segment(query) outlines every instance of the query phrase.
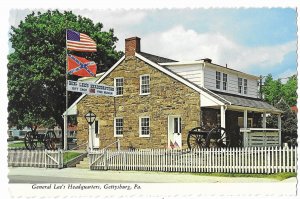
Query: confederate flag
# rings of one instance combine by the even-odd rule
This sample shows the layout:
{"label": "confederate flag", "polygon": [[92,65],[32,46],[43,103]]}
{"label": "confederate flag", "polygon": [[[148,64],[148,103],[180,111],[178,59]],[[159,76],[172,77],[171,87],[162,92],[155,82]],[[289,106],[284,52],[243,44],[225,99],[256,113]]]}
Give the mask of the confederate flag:
{"label": "confederate flag", "polygon": [[96,76],[96,72],[97,68],[96,63],[92,61],[90,61],[84,58],[69,54],[68,57],[68,74],[70,74],[78,76],[87,77]]}

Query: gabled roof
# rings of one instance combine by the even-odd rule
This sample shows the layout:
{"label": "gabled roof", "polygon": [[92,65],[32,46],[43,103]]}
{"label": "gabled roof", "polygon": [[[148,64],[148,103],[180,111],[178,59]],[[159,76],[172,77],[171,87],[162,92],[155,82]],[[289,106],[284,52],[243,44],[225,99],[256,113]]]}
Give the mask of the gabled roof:
{"label": "gabled roof", "polygon": [[[249,99],[244,97],[231,95],[226,93],[218,93],[214,91],[211,91],[192,82],[188,80],[171,70],[166,67],[157,63],[169,62],[175,62],[177,61],[166,58],[142,52],[138,52],[140,53],[135,53],[135,56],[145,62],[167,75],[168,75],[189,87],[203,95],[218,102],[218,104],[223,105],[233,105],[245,107],[250,107],[262,109],[266,109],[270,110],[274,112],[282,112],[277,109],[271,105],[261,100],[254,98]],[[99,83],[117,67],[125,58],[125,55],[96,81],[96,83]],[[86,94],[82,94],[69,108],[68,111],[74,109],[76,105],[82,98],[86,96]]]}
{"label": "gabled roof", "polygon": [[139,54],[153,62],[158,63],[156,64],[160,63],[164,63],[175,62],[179,62],[168,58],[160,57],[161,56],[154,55],[147,53],[143,52],[139,52]]}

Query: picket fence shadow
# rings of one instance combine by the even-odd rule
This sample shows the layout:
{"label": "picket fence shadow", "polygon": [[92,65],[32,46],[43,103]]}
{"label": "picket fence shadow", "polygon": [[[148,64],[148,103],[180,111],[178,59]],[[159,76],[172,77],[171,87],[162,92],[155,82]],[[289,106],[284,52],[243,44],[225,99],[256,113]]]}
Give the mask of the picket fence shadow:
{"label": "picket fence shadow", "polygon": [[41,167],[48,168],[63,168],[63,150],[12,150],[8,150],[8,157],[7,159],[9,168],[10,167],[38,167],[43,168]]}
{"label": "picket fence shadow", "polygon": [[263,173],[296,172],[297,165],[297,147],[290,148],[284,147],[246,147],[244,148],[204,148],[191,151],[187,149],[183,150],[157,149],[137,150],[122,150],[118,151],[114,150],[105,150],[93,151],[89,153],[90,165],[90,170],[133,170],[178,172],[198,172],[209,173],[213,172],[228,173]]}

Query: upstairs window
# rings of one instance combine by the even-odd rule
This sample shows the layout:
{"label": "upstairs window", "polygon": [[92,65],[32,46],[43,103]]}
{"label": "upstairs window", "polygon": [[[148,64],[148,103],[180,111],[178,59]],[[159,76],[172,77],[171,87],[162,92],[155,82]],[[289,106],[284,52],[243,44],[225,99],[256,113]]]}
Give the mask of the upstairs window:
{"label": "upstairs window", "polygon": [[150,75],[141,75],[140,78],[140,93],[141,95],[145,95],[150,94]]}
{"label": "upstairs window", "polygon": [[238,93],[242,94],[242,90],[243,84],[242,86],[243,79],[242,78],[238,78]]}
{"label": "upstairs window", "polygon": [[247,79],[244,79],[244,94],[247,94]]}
{"label": "upstairs window", "polygon": [[124,78],[120,77],[121,78],[116,78],[114,79],[114,83],[116,90],[116,96],[122,96],[123,94],[123,88],[124,82]]}
{"label": "upstairs window", "polygon": [[216,72],[216,89],[220,89],[221,87],[220,88],[221,78],[221,73],[217,71]]}
{"label": "upstairs window", "polygon": [[227,90],[227,74],[223,73],[223,90]]}

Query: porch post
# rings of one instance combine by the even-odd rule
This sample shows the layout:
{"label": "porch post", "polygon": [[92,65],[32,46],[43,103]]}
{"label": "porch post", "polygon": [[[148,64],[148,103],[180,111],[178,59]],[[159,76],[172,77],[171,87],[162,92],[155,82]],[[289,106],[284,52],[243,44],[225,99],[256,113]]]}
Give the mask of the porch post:
{"label": "porch post", "polygon": [[279,138],[278,136],[279,144],[280,147],[281,145],[281,114],[278,114],[277,118],[278,116],[278,130],[279,128],[278,134]]}
{"label": "porch post", "polygon": [[64,133],[63,131],[64,135],[63,133],[64,144],[63,149],[66,150],[67,150],[67,145],[68,147],[67,142],[68,133],[67,126],[68,128],[67,119],[68,116],[67,113],[68,115],[67,110],[64,116],[63,114],[64,122]]}
{"label": "porch post", "polygon": [[226,127],[225,118],[225,108],[223,104],[221,107],[220,115],[221,117],[221,127],[225,128]]}
{"label": "porch post", "polygon": [[244,110],[244,118],[243,116],[244,120],[244,128],[247,128],[248,121],[247,114],[247,110]]}
{"label": "porch post", "polygon": [[266,112],[264,112],[263,115],[262,127],[265,128],[266,128]]}

